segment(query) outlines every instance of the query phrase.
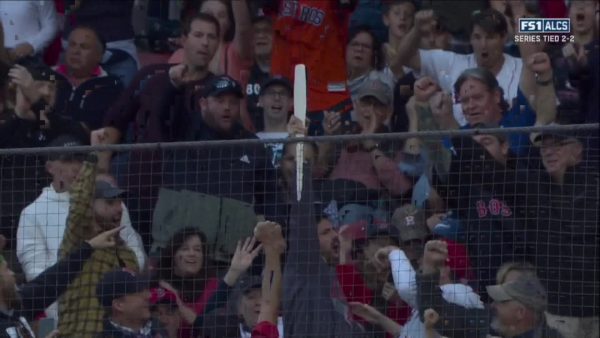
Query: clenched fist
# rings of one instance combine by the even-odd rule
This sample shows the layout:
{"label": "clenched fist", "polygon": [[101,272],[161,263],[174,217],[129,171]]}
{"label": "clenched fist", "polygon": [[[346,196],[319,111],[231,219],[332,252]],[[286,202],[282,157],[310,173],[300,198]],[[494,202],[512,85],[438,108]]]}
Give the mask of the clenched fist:
{"label": "clenched fist", "polygon": [[427,103],[432,96],[437,92],[440,91],[440,86],[431,78],[426,76],[417,80],[414,85],[414,93],[415,99],[419,102],[423,103]]}

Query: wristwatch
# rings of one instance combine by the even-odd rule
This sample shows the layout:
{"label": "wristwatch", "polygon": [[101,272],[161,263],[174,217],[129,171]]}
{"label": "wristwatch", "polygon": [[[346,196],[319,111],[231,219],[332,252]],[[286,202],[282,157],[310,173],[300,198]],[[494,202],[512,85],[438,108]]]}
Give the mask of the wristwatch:
{"label": "wristwatch", "polygon": [[552,76],[547,80],[541,80],[539,75],[537,74],[535,74],[535,80],[536,84],[542,86],[546,86],[552,83],[553,83],[553,76]]}
{"label": "wristwatch", "polygon": [[375,142],[369,147],[364,147],[364,150],[369,153],[373,152],[375,150],[379,149],[379,144]]}

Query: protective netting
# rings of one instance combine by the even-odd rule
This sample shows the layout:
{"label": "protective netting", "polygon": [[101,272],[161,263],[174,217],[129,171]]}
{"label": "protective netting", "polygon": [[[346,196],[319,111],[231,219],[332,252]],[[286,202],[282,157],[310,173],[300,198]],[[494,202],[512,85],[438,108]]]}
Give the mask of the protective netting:
{"label": "protective netting", "polygon": [[[22,281],[29,281],[105,228],[123,224],[117,249],[93,253],[54,307],[46,311],[48,318],[57,318],[59,330],[90,333],[102,326],[104,300],[94,291],[103,273],[123,267],[151,275],[151,311],[171,330],[189,331],[193,325],[183,313],[185,305],[204,320],[194,324],[203,337],[248,337],[261,312],[261,274],[265,265],[264,254],[252,255],[253,242],[239,249],[238,242],[252,236],[256,222],[265,219],[281,224],[288,251],[281,257],[283,269],[280,322],[288,337],[316,337],[385,336],[391,321],[401,325],[398,337],[424,337],[423,313],[431,307],[443,318],[437,332],[450,337],[465,337],[489,332],[489,304],[499,299],[485,287],[504,283],[511,272],[535,271],[543,288],[534,283],[505,290],[505,294],[539,313],[586,318],[597,316],[600,274],[598,268],[598,125],[576,125],[559,127],[471,130],[364,136],[313,137],[304,139],[303,200],[296,201],[296,140],[251,140],[113,146],[112,174],[97,173],[89,147],[0,150],[1,231],[8,241],[4,255]],[[431,262],[425,242],[440,239],[448,251],[432,280],[425,270]],[[158,281],[168,281],[177,291],[177,296],[158,287]],[[33,304],[47,304],[46,294],[36,294]],[[519,134],[528,141],[516,149],[512,142]],[[223,278],[232,285],[220,289]],[[116,283],[112,292],[120,296]]]}

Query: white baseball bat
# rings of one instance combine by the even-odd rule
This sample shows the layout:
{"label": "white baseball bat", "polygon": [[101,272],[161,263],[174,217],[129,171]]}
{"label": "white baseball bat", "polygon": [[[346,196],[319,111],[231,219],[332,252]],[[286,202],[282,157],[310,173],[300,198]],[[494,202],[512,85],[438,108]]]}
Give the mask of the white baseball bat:
{"label": "white baseball bat", "polygon": [[[306,120],[307,98],[306,69],[305,64],[299,64],[295,66],[294,83],[294,114],[304,125]],[[297,200],[300,201],[302,192],[304,152],[303,150],[304,146],[302,142],[296,145],[296,176],[297,184],[296,186]],[[301,137],[305,135],[297,134],[296,137]]]}

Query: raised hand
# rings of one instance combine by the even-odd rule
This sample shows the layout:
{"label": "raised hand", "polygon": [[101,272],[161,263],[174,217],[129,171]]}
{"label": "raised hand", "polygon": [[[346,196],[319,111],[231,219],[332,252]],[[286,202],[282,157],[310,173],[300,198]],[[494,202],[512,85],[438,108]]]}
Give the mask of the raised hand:
{"label": "raised hand", "polygon": [[87,241],[90,246],[95,249],[101,249],[110,248],[115,246],[117,242],[116,237],[123,228],[124,230],[124,226],[119,226],[119,227],[109,230],[103,232],[99,234],[93,238]]}
{"label": "raised hand", "polygon": [[325,111],[324,114],[323,124],[324,134],[327,135],[334,135],[339,134],[342,126],[341,118],[340,113],[332,111]]}
{"label": "raised hand", "polygon": [[491,8],[505,15],[506,15],[508,5],[506,0],[489,0],[489,4]]}
{"label": "raised hand", "polygon": [[187,65],[183,64],[180,64],[170,67],[169,72],[169,77],[174,85],[177,87],[179,87],[183,86],[186,82],[186,77],[188,70],[188,69]]}
{"label": "raised hand", "polygon": [[277,252],[281,253],[285,252],[286,247],[286,243],[284,238],[282,234],[282,230],[281,226],[277,223],[269,221],[258,222],[254,230],[254,236],[262,245],[266,250],[274,250]]}
{"label": "raised hand", "polygon": [[382,290],[382,296],[386,301],[390,302],[398,300],[399,298],[398,292],[393,284],[389,282],[385,282],[383,287]]}
{"label": "raised hand", "polygon": [[430,98],[429,102],[433,117],[441,129],[451,129],[456,122],[454,118],[452,106],[452,99],[450,94],[442,92],[437,92]]}
{"label": "raised hand", "polygon": [[429,229],[433,232],[433,231],[437,225],[443,222],[444,220],[448,215],[448,213],[436,213],[429,217],[426,221],[426,223]]}
{"label": "raised hand", "polygon": [[351,253],[352,251],[353,238],[355,237],[355,230],[349,225],[343,225],[340,229],[338,234],[339,242],[340,242],[339,249],[340,264],[346,264],[352,261]]}
{"label": "raised hand", "polygon": [[426,76],[417,80],[414,85],[414,94],[415,98],[418,102],[427,103],[432,96],[437,92],[441,90],[439,86],[431,77]]}
{"label": "raised hand", "polygon": [[585,66],[587,64],[588,52],[583,45],[579,44],[572,43],[568,43],[562,47],[562,54],[570,63],[572,65],[575,63],[581,66]]}
{"label": "raised hand", "polygon": [[527,60],[527,67],[540,78],[540,81],[550,80],[552,76],[552,67],[551,62],[549,57],[546,53],[542,52],[538,52],[531,55]]}
{"label": "raised hand", "polygon": [[371,134],[375,134],[376,132],[380,127],[383,123],[382,117],[378,116],[379,115],[374,112],[370,112],[370,118],[365,122],[367,122],[365,126],[361,122],[362,131],[361,129],[361,134],[365,134],[367,135]]}
{"label": "raised hand", "polygon": [[443,241],[437,240],[431,240],[426,243],[422,261],[423,267],[423,271],[427,273],[433,272],[443,266],[444,266],[448,258],[448,252],[447,243]]}
{"label": "raised hand", "polygon": [[425,310],[424,315],[424,323],[426,328],[428,329],[432,329],[436,325],[439,320],[439,314],[434,310],[430,308],[429,308]]}
{"label": "raised hand", "polygon": [[40,91],[40,81],[35,81],[32,76],[28,69],[20,65],[16,64],[10,69],[8,74],[11,80],[11,84],[17,86],[17,90],[21,92],[24,98],[30,103],[34,103],[38,101],[44,94]]}
{"label": "raised hand", "polygon": [[390,269],[389,255],[392,251],[397,250],[399,250],[399,248],[395,246],[387,246],[377,250],[374,257],[373,258],[373,263],[375,267],[376,267],[378,271],[386,271]]}
{"label": "raised hand", "polygon": [[248,237],[244,242],[238,241],[237,245],[236,250],[230,264],[230,269],[242,272],[245,272],[250,266],[262,248],[262,244],[260,244],[254,248],[256,241],[256,237]]}
{"label": "raised hand", "polygon": [[243,242],[238,241],[235,252],[230,264],[230,267],[224,278],[225,283],[230,286],[234,286],[238,279],[250,266],[262,248],[262,244],[259,244],[255,249],[254,247],[256,243],[256,237],[248,238]]}
{"label": "raised hand", "polygon": [[287,125],[287,129],[288,133],[292,136],[302,135],[306,135],[308,130],[308,129],[304,123],[297,117],[293,115],[291,115]]}
{"label": "raised hand", "polygon": [[30,72],[23,65],[15,64],[9,71],[9,76],[12,82],[22,88],[29,88],[34,86],[34,80]]}
{"label": "raised hand", "polygon": [[436,20],[435,15],[433,10],[420,10],[415,15],[415,26],[421,34],[426,35],[432,33],[434,29],[436,24]]}
{"label": "raised hand", "polygon": [[105,128],[102,128],[97,130],[93,130],[90,134],[90,144],[93,146],[106,144],[108,142],[106,142],[108,138],[107,136],[107,132]]}

